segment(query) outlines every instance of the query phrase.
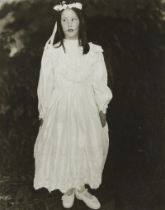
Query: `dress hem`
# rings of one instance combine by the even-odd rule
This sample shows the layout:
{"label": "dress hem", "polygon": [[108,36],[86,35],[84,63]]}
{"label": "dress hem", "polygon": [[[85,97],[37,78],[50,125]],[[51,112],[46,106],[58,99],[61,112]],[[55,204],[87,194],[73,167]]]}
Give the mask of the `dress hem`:
{"label": "dress hem", "polygon": [[41,185],[35,186],[33,184],[34,189],[37,190],[44,188],[48,190],[49,194],[50,193],[55,190],[59,190],[60,192],[65,193],[70,189],[74,188],[78,189],[82,186],[84,185],[88,185],[91,189],[98,189],[100,187],[101,183],[101,182],[97,184],[90,184],[86,182],[84,183],[83,183],[73,186],[67,187],[69,188],[55,187],[55,186],[51,188],[45,185]]}

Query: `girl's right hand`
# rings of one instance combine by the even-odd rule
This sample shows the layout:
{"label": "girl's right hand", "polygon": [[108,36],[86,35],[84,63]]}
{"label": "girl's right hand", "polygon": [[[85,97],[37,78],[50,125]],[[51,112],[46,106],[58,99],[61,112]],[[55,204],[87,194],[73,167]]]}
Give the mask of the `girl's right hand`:
{"label": "girl's right hand", "polygon": [[103,128],[106,124],[106,114],[101,111],[100,110],[99,114],[102,126]]}
{"label": "girl's right hand", "polygon": [[43,121],[42,117],[40,120],[39,118],[39,126],[42,126],[43,122]]}

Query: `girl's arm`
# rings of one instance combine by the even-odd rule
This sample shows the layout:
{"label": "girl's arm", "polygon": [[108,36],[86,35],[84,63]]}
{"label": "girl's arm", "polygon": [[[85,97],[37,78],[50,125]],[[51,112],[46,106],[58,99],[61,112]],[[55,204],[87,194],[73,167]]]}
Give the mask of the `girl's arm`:
{"label": "girl's arm", "polygon": [[41,61],[41,65],[39,78],[37,90],[38,99],[38,103],[39,117],[40,119],[44,119],[46,113],[49,107],[50,103],[51,96],[53,89],[53,72],[51,54],[51,49],[45,47],[42,57]]}
{"label": "girl's arm", "polygon": [[110,89],[107,84],[107,71],[103,55],[103,51],[101,47],[98,46],[98,49],[96,53],[96,60],[94,68],[93,85],[94,93],[96,102],[99,112],[100,117],[102,122],[103,127],[104,126],[106,122],[106,117],[105,117],[108,106],[109,103],[112,98],[112,93]]}

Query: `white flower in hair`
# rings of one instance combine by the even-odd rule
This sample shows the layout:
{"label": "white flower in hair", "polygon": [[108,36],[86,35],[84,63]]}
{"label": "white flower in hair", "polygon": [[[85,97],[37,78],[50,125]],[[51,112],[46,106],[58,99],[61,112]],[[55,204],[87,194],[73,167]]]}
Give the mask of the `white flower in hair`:
{"label": "white flower in hair", "polygon": [[67,10],[67,5],[65,3],[63,6],[64,11],[66,8]]}
{"label": "white flower in hair", "polygon": [[68,5],[69,8],[76,8],[81,10],[82,8],[82,4],[77,2],[78,3],[73,3]]}
{"label": "white flower in hair", "polygon": [[66,4],[65,0],[64,2],[63,0],[62,4],[59,4],[53,7],[53,9],[57,11],[61,11],[67,9],[68,8],[73,9],[71,8],[76,8],[81,10],[82,8],[82,4],[78,2],[76,3]]}

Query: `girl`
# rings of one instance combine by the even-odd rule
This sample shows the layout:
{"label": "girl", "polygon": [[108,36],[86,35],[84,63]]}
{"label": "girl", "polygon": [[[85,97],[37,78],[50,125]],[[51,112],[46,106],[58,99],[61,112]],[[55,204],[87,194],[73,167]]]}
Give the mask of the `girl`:
{"label": "girl", "polygon": [[97,209],[101,206],[99,201],[95,196],[91,195],[85,187],[87,183],[92,189],[96,189],[100,186],[102,179],[102,174],[109,146],[108,131],[108,126],[106,122],[106,112],[108,104],[112,97],[111,92],[107,85],[107,73],[101,47],[87,42],[82,3],[73,1],[66,2],[63,1],[54,7],[58,17],[53,34],[46,44],[42,57],[39,81],[37,90],[38,94],[38,101],[39,117],[42,121],[34,148],[35,166],[34,188],[38,189],[43,187],[47,188],[50,192],[56,189],[60,190],[63,194],[62,201],[64,207],[69,208],[73,206],[75,196],[80,200],[84,201],[89,208]]}

